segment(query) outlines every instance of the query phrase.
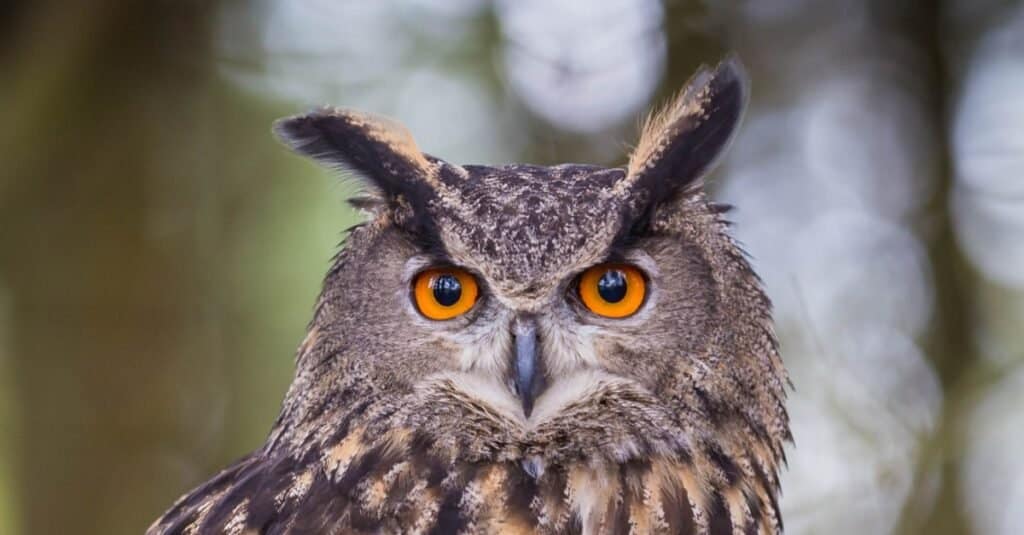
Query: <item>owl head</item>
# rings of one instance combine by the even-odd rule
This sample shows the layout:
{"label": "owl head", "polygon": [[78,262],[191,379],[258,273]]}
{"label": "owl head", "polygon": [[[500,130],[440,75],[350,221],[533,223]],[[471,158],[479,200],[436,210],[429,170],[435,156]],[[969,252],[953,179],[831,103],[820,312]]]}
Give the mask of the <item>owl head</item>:
{"label": "owl head", "polygon": [[[359,177],[367,193],[352,202],[369,214],[368,222],[353,229],[329,271],[297,363],[298,370],[272,434],[260,456],[291,459],[289,467],[320,463],[326,481],[357,503],[367,518],[386,519],[399,472],[431,489],[435,521],[452,503],[464,520],[487,509],[522,512],[520,520],[530,527],[607,526],[618,513],[634,525],[636,504],[648,507],[647,521],[666,526],[739,527],[778,532],[777,475],[789,431],[784,402],[787,378],[775,346],[769,301],[722,217],[726,207],[707,200],[702,181],[736,133],[747,98],[746,78],[735,59],[699,72],[671,104],[650,116],[624,169],[581,165],[457,165],[421,152],[405,128],[389,120],[343,109],[323,109],[277,122],[275,132],[295,151]],[[289,485],[316,480],[288,477],[277,503],[287,503]],[[406,482],[403,497],[419,486]],[[501,488],[504,498],[487,498]]]}

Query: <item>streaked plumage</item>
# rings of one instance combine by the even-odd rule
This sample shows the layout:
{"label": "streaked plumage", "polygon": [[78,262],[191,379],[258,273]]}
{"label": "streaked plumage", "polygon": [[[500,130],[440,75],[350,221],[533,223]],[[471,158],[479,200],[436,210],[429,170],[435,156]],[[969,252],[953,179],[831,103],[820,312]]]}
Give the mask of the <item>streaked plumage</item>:
{"label": "streaked plumage", "polygon": [[[370,222],[353,230],[329,272],[306,337],[298,351],[296,376],[270,437],[262,447],[181,499],[150,528],[150,533],[628,533],[780,534],[778,474],[789,432],[784,402],[787,378],[776,349],[768,300],[738,246],[728,237],[723,207],[706,200],[700,181],[735,133],[746,98],[745,80],[737,63],[730,61],[695,76],[678,100],[648,122],[626,170],[587,166],[456,166],[422,153],[401,126],[353,111],[328,109],[278,122],[277,133],[299,152],[363,176],[371,195],[356,202],[371,213]],[[650,280],[643,307],[627,318],[611,319],[588,314],[574,298],[573,283],[584,269],[610,261],[635,264]],[[424,267],[451,264],[474,274],[486,293],[466,315],[442,322],[425,319],[410,301],[410,281]],[[518,388],[516,354],[528,323],[542,383],[535,399]]]}

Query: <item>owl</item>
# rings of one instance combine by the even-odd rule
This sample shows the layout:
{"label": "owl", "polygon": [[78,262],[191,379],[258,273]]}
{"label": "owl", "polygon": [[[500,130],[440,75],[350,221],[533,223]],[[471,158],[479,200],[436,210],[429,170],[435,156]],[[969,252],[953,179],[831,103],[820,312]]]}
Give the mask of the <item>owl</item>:
{"label": "owl", "polygon": [[296,374],[265,444],[183,497],[149,528],[148,534],[265,533],[564,533],[781,534],[778,476],[790,436],[785,400],[789,382],[777,349],[769,301],[742,250],[728,234],[727,207],[708,200],[702,181],[736,133],[748,96],[746,75],[735,58],[697,72],[674,101],[649,117],[624,168],[587,165],[456,165],[421,152],[405,128],[389,120],[345,109],[326,108],[276,122],[275,133],[296,152],[360,177],[366,191],[351,202],[369,215],[365,223],[351,230],[328,272],[296,361]]}

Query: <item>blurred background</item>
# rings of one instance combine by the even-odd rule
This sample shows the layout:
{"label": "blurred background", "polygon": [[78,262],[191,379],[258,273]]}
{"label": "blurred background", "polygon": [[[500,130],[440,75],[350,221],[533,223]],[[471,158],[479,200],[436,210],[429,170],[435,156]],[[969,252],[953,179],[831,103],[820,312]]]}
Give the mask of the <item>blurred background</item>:
{"label": "blurred background", "polygon": [[573,162],[622,165],[644,111],[679,88],[697,66],[735,50],[750,69],[753,103],[739,138],[710,183],[715,197],[739,206],[731,215],[776,305],[783,354],[795,385],[790,404],[795,438],[781,500],[789,534],[1024,534],[1024,304],[1024,3],[995,0],[910,1],[409,0],[405,1],[259,0],[116,2],[39,0],[6,2],[0,8],[0,478],[0,534],[139,533],[180,494],[263,441],[292,375],[293,357],[325,271],[345,229],[359,219],[344,203],[352,187],[277,145],[268,131],[271,120],[329,102],[389,115],[407,124],[424,150],[458,163]]}

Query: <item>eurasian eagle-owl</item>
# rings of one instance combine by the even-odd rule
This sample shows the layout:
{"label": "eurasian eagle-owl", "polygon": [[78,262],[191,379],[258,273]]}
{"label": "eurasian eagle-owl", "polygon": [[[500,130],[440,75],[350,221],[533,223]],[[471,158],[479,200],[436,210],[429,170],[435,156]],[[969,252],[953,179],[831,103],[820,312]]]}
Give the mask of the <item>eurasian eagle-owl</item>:
{"label": "eurasian eagle-owl", "polygon": [[307,335],[298,350],[296,374],[267,443],[174,504],[148,531],[155,533],[781,533],[778,474],[789,434],[785,400],[787,380],[773,333],[769,300],[737,244],[728,235],[723,206],[707,200],[701,181],[734,135],[747,99],[746,77],[733,59],[696,74],[676,100],[647,121],[625,169],[568,164],[551,167],[454,165],[421,152],[404,127],[383,119],[343,109],[326,109],[279,121],[274,130],[295,151],[361,176],[368,193],[352,202],[372,215],[368,222],[352,230],[327,275]]}

